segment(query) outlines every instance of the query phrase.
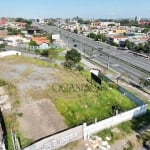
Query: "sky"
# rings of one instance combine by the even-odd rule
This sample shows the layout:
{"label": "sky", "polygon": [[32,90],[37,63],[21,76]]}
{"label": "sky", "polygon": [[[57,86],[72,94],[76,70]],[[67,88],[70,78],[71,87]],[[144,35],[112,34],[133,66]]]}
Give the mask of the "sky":
{"label": "sky", "polygon": [[13,17],[34,18],[70,18],[78,16],[82,18],[100,18],[110,19],[131,18],[135,18],[135,16],[139,16],[142,18],[150,18],[150,0],[2,0],[0,4],[0,17]]}

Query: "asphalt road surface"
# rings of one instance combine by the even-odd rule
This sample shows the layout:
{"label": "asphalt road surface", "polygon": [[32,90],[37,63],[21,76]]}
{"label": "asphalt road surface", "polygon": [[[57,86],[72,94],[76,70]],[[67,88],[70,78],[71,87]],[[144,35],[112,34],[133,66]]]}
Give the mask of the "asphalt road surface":
{"label": "asphalt road surface", "polygon": [[84,50],[85,47],[87,49],[89,46],[89,50],[96,51],[100,51],[109,55],[117,58],[127,62],[144,70],[150,73],[150,59],[146,59],[141,57],[136,57],[131,53],[129,53],[123,54],[122,50],[119,50],[105,43],[93,41],[93,40],[88,38],[84,36],[73,33],[70,32],[56,27],[48,26],[40,26],[43,30],[49,32],[47,33],[51,33],[60,34],[62,39],[63,39],[65,43],[72,47],[75,46],[79,48],[80,50]]}

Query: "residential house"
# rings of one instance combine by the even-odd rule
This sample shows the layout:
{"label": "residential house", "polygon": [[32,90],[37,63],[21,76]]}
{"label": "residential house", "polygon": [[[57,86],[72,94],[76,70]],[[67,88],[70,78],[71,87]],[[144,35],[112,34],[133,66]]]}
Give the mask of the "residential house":
{"label": "residential house", "polygon": [[5,39],[8,35],[7,36],[7,31],[3,30],[0,30],[0,44],[3,44],[4,42],[4,37]]}
{"label": "residential house", "polygon": [[37,28],[39,27],[34,26],[32,27],[27,30],[28,34],[33,35],[40,34],[41,30],[42,29]]}
{"label": "residential house", "polygon": [[109,38],[110,42],[111,44],[111,42],[115,42],[115,43],[119,44],[126,41],[128,38],[127,36],[119,35],[115,35],[117,36],[113,36]]}
{"label": "residential house", "polygon": [[7,21],[5,20],[0,20],[0,27],[6,27],[7,23]]}
{"label": "residential house", "polygon": [[50,40],[46,37],[34,37],[33,36],[32,41],[35,41],[39,47],[39,49],[45,49],[49,48]]}
{"label": "residential house", "polygon": [[10,46],[17,46],[18,44],[25,43],[29,43],[30,40],[27,39],[22,37],[23,36],[17,35],[11,35],[13,36],[8,36],[5,38],[4,39],[5,43]]}

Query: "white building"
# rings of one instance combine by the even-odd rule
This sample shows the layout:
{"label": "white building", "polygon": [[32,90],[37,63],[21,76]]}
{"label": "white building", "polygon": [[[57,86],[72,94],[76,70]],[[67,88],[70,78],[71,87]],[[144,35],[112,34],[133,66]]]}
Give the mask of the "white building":
{"label": "white building", "polygon": [[7,56],[14,55],[21,55],[21,52],[17,51],[3,51],[5,52],[0,52],[0,58]]}
{"label": "white building", "polygon": [[14,35],[16,36],[9,36],[5,38],[4,39],[5,43],[7,43],[7,45],[12,46],[16,46],[20,43],[27,43],[31,41],[27,39],[19,36]]}
{"label": "white building", "polygon": [[135,18],[135,22],[139,22],[141,20],[140,16],[136,16]]}

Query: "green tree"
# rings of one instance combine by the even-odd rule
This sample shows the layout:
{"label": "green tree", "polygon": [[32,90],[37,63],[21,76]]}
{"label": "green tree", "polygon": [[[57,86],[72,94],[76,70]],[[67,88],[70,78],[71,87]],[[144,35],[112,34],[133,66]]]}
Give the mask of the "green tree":
{"label": "green tree", "polygon": [[142,31],[142,33],[148,33],[150,30],[149,28],[144,28]]}
{"label": "green tree", "polygon": [[49,21],[47,25],[52,26],[54,26],[55,25],[53,21]]}
{"label": "green tree", "polygon": [[30,39],[29,45],[32,46],[38,46],[38,45],[35,41],[31,40]]}
{"label": "green tree", "polygon": [[78,23],[83,24],[90,24],[92,22],[89,20],[84,20],[80,18],[77,18],[78,22]]}
{"label": "green tree", "polygon": [[140,80],[140,84],[145,87],[150,86],[150,80],[144,79],[146,78],[141,77]]}
{"label": "green tree", "polygon": [[125,43],[125,47],[127,47],[129,49],[134,49],[136,47],[135,43],[131,42],[128,40],[126,40]]}
{"label": "green tree", "polygon": [[112,23],[107,26],[110,26],[112,27],[116,25]]}
{"label": "green tree", "polygon": [[71,49],[69,52],[68,50],[65,56],[66,60],[66,61],[70,60],[74,62],[75,63],[76,63],[80,62],[81,58],[81,54],[75,49]]}
{"label": "green tree", "polygon": [[105,35],[103,34],[98,34],[97,37],[97,39],[103,42],[105,42],[107,39]]}
{"label": "green tree", "polygon": [[136,51],[141,52],[139,51],[144,51],[144,45],[141,43],[140,43],[135,47]]}
{"label": "green tree", "polygon": [[86,36],[95,40],[96,38],[97,40],[97,35],[95,33],[91,33]]}
{"label": "green tree", "polygon": [[0,44],[0,49],[5,48],[5,44]]}
{"label": "green tree", "polygon": [[68,50],[65,56],[66,60],[65,65],[66,66],[70,68],[71,68],[77,64],[75,63],[79,63],[81,59],[81,54],[75,49],[71,49],[69,52]]}
{"label": "green tree", "polygon": [[21,34],[21,30],[16,30],[18,29],[8,27],[7,30],[9,35],[14,35]]}
{"label": "green tree", "polygon": [[144,45],[144,51],[143,49],[144,53],[150,53],[150,42],[146,42]]}
{"label": "green tree", "polygon": [[22,18],[18,18],[14,21],[19,22],[26,23],[26,29],[27,29],[31,26],[32,22],[29,20]]}

